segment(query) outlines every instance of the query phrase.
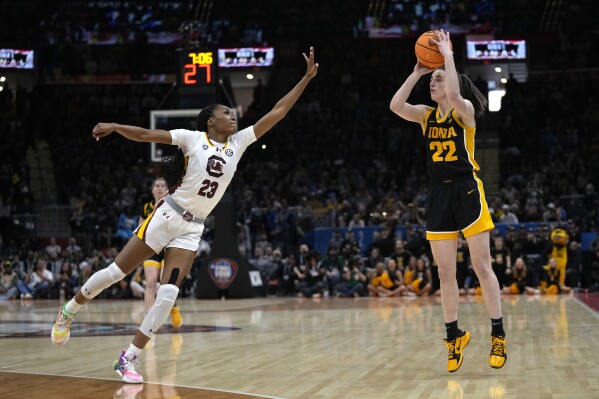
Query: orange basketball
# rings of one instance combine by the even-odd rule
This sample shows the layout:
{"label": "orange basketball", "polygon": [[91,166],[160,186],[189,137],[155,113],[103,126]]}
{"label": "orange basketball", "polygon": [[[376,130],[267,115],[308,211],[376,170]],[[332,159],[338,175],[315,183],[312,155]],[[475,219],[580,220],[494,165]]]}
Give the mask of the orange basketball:
{"label": "orange basketball", "polygon": [[[422,65],[432,69],[440,67],[444,65],[444,57],[439,51],[437,45],[430,39],[432,38],[437,39],[436,31],[427,31],[419,37],[415,45],[415,53],[418,60]],[[450,46],[452,49],[452,44],[450,40]]]}

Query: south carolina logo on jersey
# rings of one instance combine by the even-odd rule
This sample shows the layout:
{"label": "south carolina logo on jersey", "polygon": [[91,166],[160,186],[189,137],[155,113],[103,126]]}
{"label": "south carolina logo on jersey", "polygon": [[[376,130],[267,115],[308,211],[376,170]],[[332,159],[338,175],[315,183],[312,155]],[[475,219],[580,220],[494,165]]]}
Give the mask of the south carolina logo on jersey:
{"label": "south carolina logo on jersey", "polygon": [[209,175],[213,177],[221,177],[224,173],[223,169],[225,164],[226,166],[226,161],[222,158],[216,155],[214,155],[208,158],[206,170]]}
{"label": "south carolina logo on jersey", "polygon": [[225,258],[217,258],[210,262],[208,268],[209,274],[213,281],[220,289],[224,289],[228,288],[235,278],[237,274],[238,270],[238,266],[236,262],[231,259]]}

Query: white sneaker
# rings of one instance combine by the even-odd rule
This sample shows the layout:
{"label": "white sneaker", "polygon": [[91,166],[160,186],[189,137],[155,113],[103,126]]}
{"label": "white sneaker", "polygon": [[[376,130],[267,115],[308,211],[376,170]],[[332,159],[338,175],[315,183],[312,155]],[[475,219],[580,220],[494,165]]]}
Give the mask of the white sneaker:
{"label": "white sneaker", "polygon": [[135,369],[136,364],[137,362],[138,356],[134,356],[132,359],[128,359],[125,355],[126,351],[122,349],[122,353],[119,359],[114,362],[113,367],[114,371],[121,377],[123,382],[130,383],[143,383],[143,377]]}
{"label": "white sneaker", "polygon": [[64,309],[64,304],[60,310],[56,321],[53,326],[51,334],[51,338],[53,343],[57,345],[63,345],[68,341],[70,337],[70,333],[71,325],[76,315],[69,315]]}

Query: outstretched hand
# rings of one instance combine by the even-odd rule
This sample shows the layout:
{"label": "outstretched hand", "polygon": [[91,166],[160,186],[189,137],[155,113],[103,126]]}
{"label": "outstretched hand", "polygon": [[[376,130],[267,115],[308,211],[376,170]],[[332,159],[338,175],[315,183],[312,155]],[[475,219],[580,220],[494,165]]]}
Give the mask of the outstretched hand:
{"label": "outstretched hand", "polygon": [[310,47],[309,57],[304,53],[302,53],[305,60],[306,60],[307,68],[305,76],[306,77],[310,79],[317,75],[317,71],[319,66],[319,64],[314,62],[314,48]]}
{"label": "outstretched hand", "polygon": [[93,129],[92,133],[92,137],[93,137],[98,141],[106,136],[114,132],[114,124],[112,123],[98,123]]}

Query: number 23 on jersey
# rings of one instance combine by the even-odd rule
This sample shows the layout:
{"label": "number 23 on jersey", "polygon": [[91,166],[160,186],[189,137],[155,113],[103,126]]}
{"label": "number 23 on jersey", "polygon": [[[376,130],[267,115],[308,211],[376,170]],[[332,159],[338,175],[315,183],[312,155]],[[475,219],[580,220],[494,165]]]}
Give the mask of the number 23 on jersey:
{"label": "number 23 on jersey", "polygon": [[198,195],[203,196],[208,198],[212,198],[215,194],[218,188],[218,182],[216,181],[212,181],[208,179],[206,179],[202,181],[202,185],[199,191],[198,190]]}

